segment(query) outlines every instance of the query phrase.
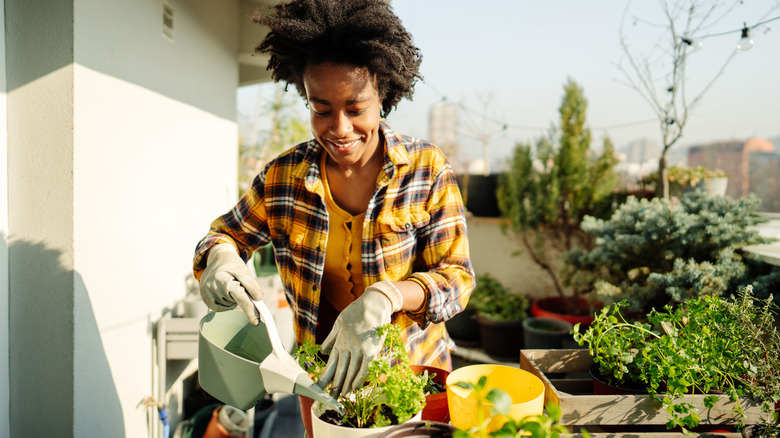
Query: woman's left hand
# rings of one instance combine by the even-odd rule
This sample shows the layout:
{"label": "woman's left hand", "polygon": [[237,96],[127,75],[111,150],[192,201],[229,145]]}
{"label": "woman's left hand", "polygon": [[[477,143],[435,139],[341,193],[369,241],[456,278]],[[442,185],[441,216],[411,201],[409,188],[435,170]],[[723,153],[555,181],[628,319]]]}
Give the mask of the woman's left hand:
{"label": "woman's left hand", "polygon": [[332,331],[322,344],[321,350],[330,356],[326,367],[317,384],[324,388],[332,382],[331,394],[335,396],[360,388],[368,374],[368,365],[381,353],[384,339],[377,334],[377,328],[391,322],[391,315],[402,308],[403,296],[391,281],[382,281],[366,288],[363,294],[343,310],[335,321]]}

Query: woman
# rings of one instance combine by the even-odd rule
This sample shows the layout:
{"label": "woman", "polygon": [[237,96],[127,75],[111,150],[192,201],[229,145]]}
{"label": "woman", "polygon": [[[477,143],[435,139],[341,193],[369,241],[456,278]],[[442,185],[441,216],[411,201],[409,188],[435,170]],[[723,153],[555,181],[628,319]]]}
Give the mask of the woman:
{"label": "woman", "polygon": [[469,255],[464,210],[453,172],[442,152],[429,143],[395,133],[383,120],[403,97],[411,98],[419,74],[420,56],[410,36],[383,0],[297,0],[275,6],[273,13],[256,15],[253,20],[272,29],[256,50],[271,55],[268,66],[274,80],[294,85],[309,107],[313,139],[292,148],[271,161],[254,180],[252,187],[232,210],[214,221],[208,234],[198,244],[194,261],[195,276],[200,280],[202,297],[209,307],[217,311],[240,307],[255,326],[259,320],[250,299],[262,300],[262,292],[244,263],[258,247],[272,242],[284,288],[294,315],[296,342],[316,341],[330,357],[319,385],[331,384],[334,395],[359,387],[367,374],[366,366],[380,351],[382,342],[373,329],[391,321],[405,326],[405,339],[412,362],[451,369],[450,342],[443,323],[464,308],[475,282]]}

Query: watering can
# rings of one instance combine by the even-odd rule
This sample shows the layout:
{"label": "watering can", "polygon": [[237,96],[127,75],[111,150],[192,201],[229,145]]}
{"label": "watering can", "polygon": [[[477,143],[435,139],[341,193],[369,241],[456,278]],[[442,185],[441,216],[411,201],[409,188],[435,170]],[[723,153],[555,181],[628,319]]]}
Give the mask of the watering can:
{"label": "watering can", "polygon": [[269,310],[262,301],[253,301],[261,319],[259,326],[251,325],[242,311],[211,312],[201,319],[199,329],[199,383],[204,390],[225,404],[246,410],[254,406],[267,393],[284,393],[301,395],[312,399],[343,413],[343,408],[338,401],[316,384],[284,348]]}

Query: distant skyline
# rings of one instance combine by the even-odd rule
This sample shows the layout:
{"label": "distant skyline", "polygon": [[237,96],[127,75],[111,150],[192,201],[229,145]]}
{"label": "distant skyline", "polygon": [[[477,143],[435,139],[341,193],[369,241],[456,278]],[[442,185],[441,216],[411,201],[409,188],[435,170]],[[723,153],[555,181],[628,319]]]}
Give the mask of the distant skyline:
{"label": "distant skyline", "polygon": [[[429,138],[428,120],[431,107],[444,99],[470,110],[461,110],[461,153],[472,159],[481,157],[481,145],[472,137],[481,118],[474,113],[484,114],[502,124],[487,123],[485,130],[490,131],[490,159],[494,164],[507,157],[516,141],[531,141],[544,134],[559,118],[557,111],[563,96],[563,86],[569,76],[582,87],[588,100],[587,125],[592,129],[595,146],[606,133],[619,149],[641,138],[660,143],[660,129],[651,108],[634,89],[620,82],[624,79],[617,65],[622,56],[618,31],[628,2],[624,0],[583,1],[579,0],[554,0],[543,2],[484,0],[479,2],[456,0],[392,0],[393,8],[413,37],[423,56],[422,71],[425,81],[417,84],[413,101],[403,101],[387,119],[397,132],[424,138]],[[753,30],[754,47],[749,51],[739,52],[693,110],[683,137],[674,148],[720,140],[744,139],[756,136],[770,138],[780,136],[780,19]],[[737,44],[743,22],[749,26],[780,15],[780,0],[751,0],[736,5],[732,11],[707,30],[707,34],[728,33],[704,39],[702,48],[688,56],[689,89],[697,91],[712,78]],[[636,0],[629,7],[624,31],[633,47],[649,47],[659,39],[661,29],[647,23],[660,23],[661,5],[658,1]],[[256,87],[245,87],[239,93],[239,113],[252,114]],[[640,17],[634,26],[632,16]]]}

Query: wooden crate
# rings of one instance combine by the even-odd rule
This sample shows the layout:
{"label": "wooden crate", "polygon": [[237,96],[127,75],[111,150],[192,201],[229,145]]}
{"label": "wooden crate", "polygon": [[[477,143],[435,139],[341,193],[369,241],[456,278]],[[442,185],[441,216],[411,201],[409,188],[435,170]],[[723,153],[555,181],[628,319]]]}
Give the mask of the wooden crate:
{"label": "wooden crate", "polygon": [[[668,415],[659,402],[646,395],[593,395],[590,377],[574,375],[578,378],[558,379],[549,379],[544,373],[587,373],[594,363],[587,349],[562,350],[521,350],[520,368],[534,374],[542,380],[545,386],[545,405],[550,402],[558,404],[562,410],[561,423],[568,426],[579,425],[627,425],[640,426],[665,425],[668,419]],[[726,395],[719,396],[719,400],[711,410],[703,406],[704,395],[687,395],[696,406],[702,425],[717,424],[736,424],[738,420],[731,411],[735,402],[730,401]],[[748,399],[740,399],[745,415],[744,424],[755,424],[760,422],[761,409],[758,404]]]}

